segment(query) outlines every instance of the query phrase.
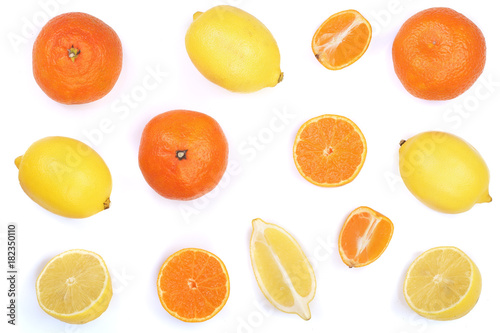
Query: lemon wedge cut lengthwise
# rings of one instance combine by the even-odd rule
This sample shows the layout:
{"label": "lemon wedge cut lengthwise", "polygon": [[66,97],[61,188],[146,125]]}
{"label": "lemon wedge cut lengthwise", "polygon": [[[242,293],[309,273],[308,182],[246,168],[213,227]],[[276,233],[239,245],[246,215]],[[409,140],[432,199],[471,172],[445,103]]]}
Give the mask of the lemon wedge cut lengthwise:
{"label": "lemon wedge cut lengthwise", "polygon": [[278,309],[287,313],[295,313],[305,320],[309,320],[311,316],[309,304],[315,296],[316,282],[312,267],[297,241],[287,232],[279,226],[265,222],[260,219],[254,219],[252,222],[253,230],[250,243],[250,251],[252,267],[258,284],[265,297]]}

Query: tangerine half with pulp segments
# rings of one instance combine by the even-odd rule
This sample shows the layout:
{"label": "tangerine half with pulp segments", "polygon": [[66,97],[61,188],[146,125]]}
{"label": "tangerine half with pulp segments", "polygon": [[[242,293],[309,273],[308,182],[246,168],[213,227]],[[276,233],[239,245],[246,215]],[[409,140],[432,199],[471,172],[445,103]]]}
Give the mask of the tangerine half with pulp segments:
{"label": "tangerine half with pulp segments", "polygon": [[448,100],[459,96],[472,86],[483,71],[486,59],[486,48],[485,39],[481,31],[473,22],[463,15],[449,8],[430,8],[416,14],[407,20],[400,29],[394,40],[392,52],[395,73],[407,91],[416,97],[428,100]]}
{"label": "tangerine half with pulp segments", "polygon": [[100,99],[110,92],[118,79],[122,66],[122,47],[120,39],[114,30],[104,22],[95,17],[85,13],[72,12],[59,15],[50,20],[41,30],[33,46],[32,62],[34,78],[40,87],[51,99],[64,104],[79,104],[88,103]]}
{"label": "tangerine half with pulp segments", "polygon": [[139,166],[146,181],[154,190],[165,198],[179,200],[192,200],[198,198],[214,189],[222,178],[228,164],[228,145],[225,135],[217,121],[206,114],[194,111],[182,110],[173,110],[154,117],[146,126],[143,131],[139,149]]}
{"label": "tangerine half with pulp segments", "polygon": [[370,24],[360,13],[355,10],[346,10],[333,15],[323,22],[314,34],[312,42],[312,50],[317,60],[326,68],[332,70],[339,70],[348,66],[359,60],[366,51],[370,43],[372,35],[372,29]]}
{"label": "tangerine half with pulp segments", "polygon": [[339,253],[343,262],[351,268],[365,266],[373,262],[380,257],[387,247],[392,237],[394,228],[392,221],[389,218],[370,208],[362,206],[352,211],[346,220],[340,233],[338,243],[339,249]]}
{"label": "tangerine half with pulp segments", "polygon": [[203,322],[215,316],[224,306],[228,300],[230,288],[228,272],[223,262],[215,255],[205,250],[193,248],[187,248],[176,252],[165,261],[160,270],[157,281],[157,290],[160,301],[164,309],[174,317],[186,322]]}

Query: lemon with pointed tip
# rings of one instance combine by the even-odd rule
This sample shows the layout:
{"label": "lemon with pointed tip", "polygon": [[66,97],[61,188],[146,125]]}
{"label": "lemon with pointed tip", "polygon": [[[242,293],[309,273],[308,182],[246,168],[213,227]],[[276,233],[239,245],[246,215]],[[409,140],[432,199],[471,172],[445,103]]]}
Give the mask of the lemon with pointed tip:
{"label": "lemon with pointed tip", "polygon": [[273,87],[284,79],[280,67],[280,55],[278,46],[272,34],[263,23],[249,13],[235,7],[227,5],[220,5],[203,12],[198,12],[193,15],[193,21],[187,31],[185,38],[185,44],[187,52],[192,62],[202,75],[215,84],[234,92],[253,92],[266,87]]}
{"label": "lemon with pointed tip", "polygon": [[32,144],[23,155],[16,158],[15,163],[19,170],[19,181],[23,190],[31,199],[44,208],[58,215],[71,218],[83,218],[91,216],[105,209],[109,208],[112,183],[110,171],[101,157],[89,146],[77,140],[65,137],[53,136],[39,140]]}
{"label": "lemon with pointed tip", "polygon": [[405,184],[412,194],[427,206],[435,210],[446,213],[460,213],[468,210],[478,203],[490,202],[492,200],[489,194],[489,171],[485,162],[477,150],[461,138],[452,134],[436,131],[429,131],[414,136],[406,141],[402,140],[400,144],[399,155],[399,165],[400,173]]}
{"label": "lemon with pointed tip", "polygon": [[253,230],[250,243],[251,262],[256,279],[261,290],[267,299],[278,309],[287,313],[295,313],[305,320],[309,320],[311,316],[309,304],[315,296],[316,284],[314,272],[310,263],[298,243],[289,233],[279,226],[265,222],[259,218],[252,221]]}

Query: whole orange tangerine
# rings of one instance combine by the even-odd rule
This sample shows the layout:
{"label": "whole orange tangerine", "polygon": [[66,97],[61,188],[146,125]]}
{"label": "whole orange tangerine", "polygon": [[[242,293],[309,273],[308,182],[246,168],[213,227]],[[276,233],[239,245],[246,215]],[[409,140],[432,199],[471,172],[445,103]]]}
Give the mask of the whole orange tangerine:
{"label": "whole orange tangerine", "polygon": [[32,56],[33,74],[36,81],[42,90],[52,99],[63,104],[80,104],[92,102],[105,96],[114,86],[120,74],[122,66],[122,47],[120,39],[114,30],[102,21],[95,17],[85,13],[73,12],[59,15],[50,20],[42,29],[34,43]]}
{"label": "whole orange tangerine", "polygon": [[472,86],[484,69],[486,58],[486,48],[485,39],[481,31],[473,22],[463,15],[449,8],[430,8],[414,15],[405,22],[396,36],[393,45],[392,52],[395,72],[406,90],[416,97],[428,100],[448,100],[459,96]]}
{"label": "whole orange tangerine", "polygon": [[216,120],[206,114],[194,111],[184,110],[173,110],[154,117],[146,126],[143,131],[139,149],[139,166],[146,181],[157,193],[169,199],[184,200],[190,200],[198,198],[214,189],[221,179],[227,166],[228,158],[228,144],[225,136],[220,126]]}

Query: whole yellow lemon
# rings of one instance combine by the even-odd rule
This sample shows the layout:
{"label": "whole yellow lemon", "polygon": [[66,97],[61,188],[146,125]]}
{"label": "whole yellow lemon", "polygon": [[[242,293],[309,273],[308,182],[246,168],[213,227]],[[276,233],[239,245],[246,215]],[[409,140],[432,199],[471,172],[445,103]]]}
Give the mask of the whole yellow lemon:
{"label": "whole yellow lemon", "polygon": [[266,26],[253,16],[243,10],[227,5],[221,5],[212,8],[205,12],[198,12],[194,14],[192,23],[188,29],[185,38],[185,43],[188,55],[195,66],[208,80],[231,91],[238,92],[253,92],[266,87],[273,87],[284,78],[280,68],[280,54],[276,41]]}
{"label": "whole yellow lemon", "polygon": [[25,154],[16,158],[15,163],[19,170],[19,179],[21,187],[28,196],[39,205],[52,212],[61,216],[72,218],[84,218],[95,214],[105,209],[109,208],[112,183],[110,171],[101,157],[89,146],[77,140],[65,137],[58,137],[54,136],[38,140],[29,147]]}
{"label": "whole yellow lemon", "polygon": [[464,140],[454,135],[445,132],[431,131],[418,134],[407,140],[400,143],[399,158],[399,165],[400,173],[405,184],[412,194],[423,203],[435,210],[446,213],[459,213],[467,211],[477,203],[488,202],[492,200],[489,194],[489,171],[485,162],[477,150]]}

